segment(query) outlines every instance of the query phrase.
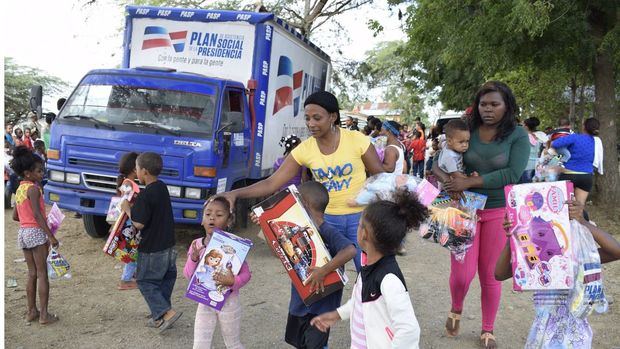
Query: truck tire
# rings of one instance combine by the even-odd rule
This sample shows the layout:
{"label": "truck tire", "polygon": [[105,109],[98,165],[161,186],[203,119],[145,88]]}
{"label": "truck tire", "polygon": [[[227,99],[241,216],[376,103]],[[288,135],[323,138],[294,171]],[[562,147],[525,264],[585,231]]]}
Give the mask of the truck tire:
{"label": "truck tire", "polygon": [[90,237],[95,238],[101,238],[106,237],[109,233],[110,225],[105,221],[105,216],[92,215],[86,214],[82,215],[83,220],[83,224],[86,232]]}

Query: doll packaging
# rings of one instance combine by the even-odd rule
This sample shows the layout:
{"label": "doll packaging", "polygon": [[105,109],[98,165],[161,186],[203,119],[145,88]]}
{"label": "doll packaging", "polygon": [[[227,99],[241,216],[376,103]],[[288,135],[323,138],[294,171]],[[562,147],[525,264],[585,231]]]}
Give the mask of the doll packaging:
{"label": "doll packaging", "polygon": [[286,270],[294,286],[303,300],[304,304],[309,305],[326,296],[344,287],[347,281],[344,273],[339,270],[334,271],[327,275],[324,280],[325,291],[320,293],[311,292],[311,287],[308,281],[311,267],[321,267],[329,262],[332,258],[322,239],[316,226],[302,203],[299,193],[295,185],[291,186],[253,207],[253,211],[259,219],[261,227],[269,245],[278,257]]}
{"label": "doll packaging", "polygon": [[251,240],[242,238],[230,233],[219,230],[214,230],[212,237],[200,258],[199,263],[189,283],[185,296],[197,302],[204,304],[217,310],[221,310],[232,290],[228,286],[216,285],[213,276],[217,273],[231,273],[238,276],[239,271],[253,244]]}
{"label": "doll packaging", "polygon": [[567,181],[558,181],[505,186],[506,212],[512,224],[511,229],[511,260],[513,272],[513,288],[518,291],[527,290],[553,290],[570,289],[574,287],[574,262],[569,220],[568,207],[565,203],[571,196],[573,189],[572,183]]}
{"label": "doll packaging", "polygon": [[140,233],[132,226],[126,224],[129,218],[128,215],[120,210],[121,201],[126,200],[133,204],[140,190],[136,183],[126,178],[120,188],[122,195],[119,200],[112,201],[108,212],[108,217],[114,216],[116,219],[113,224],[109,236],[103,249],[104,253],[109,255],[124,263],[135,262],[137,259],[138,247],[140,239]]}

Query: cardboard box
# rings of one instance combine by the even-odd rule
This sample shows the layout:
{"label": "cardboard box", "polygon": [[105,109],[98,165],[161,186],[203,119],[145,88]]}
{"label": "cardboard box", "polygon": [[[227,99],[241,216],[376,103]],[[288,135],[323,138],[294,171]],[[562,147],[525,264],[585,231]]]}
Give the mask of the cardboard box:
{"label": "cardboard box", "polygon": [[310,217],[303,205],[296,187],[293,185],[253,207],[254,214],[259,218],[261,227],[269,245],[278,257],[288,273],[293,284],[305,304],[309,305],[330,294],[343,288],[346,283],[346,276],[339,270],[334,271],[327,275],[324,281],[325,291],[320,293],[311,292],[308,280],[310,267],[321,267],[329,262],[332,258],[321,237],[318,229]]}
{"label": "cardboard box", "polygon": [[222,273],[231,272],[235,275],[238,275],[240,268],[253,244],[251,240],[242,238],[230,233],[219,230],[215,230],[207,246],[201,256],[200,261],[189,283],[185,296],[188,298],[211,307],[217,310],[221,310],[232,291],[229,287],[223,286],[217,286],[213,279],[214,273]]}
{"label": "cardboard box", "polygon": [[507,214],[512,223],[511,249],[512,253],[511,260],[513,272],[513,290],[548,290],[571,289],[574,285],[574,264],[570,239],[570,227],[568,209],[564,202],[570,198],[573,192],[572,182],[561,181],[511,185],[505,187],[506,208]]}
{"label": "cardboard box", "polygon": [[135,262],[137,259],[138,248],[140,240],[140,233],[132,226],[128,222],[128,215],[120,210],[120,205],[123,200],[126,200],[133,204],[140,190],[136,183],[126,178],[120,189],[123,194],[120,199],[113,201],[117,204],[110,208],[108,213],[109,217],[112,214],[116,216],[116,220],[110,230],[110,234],[103,249],[104,253],[109,255],[124,263]]}

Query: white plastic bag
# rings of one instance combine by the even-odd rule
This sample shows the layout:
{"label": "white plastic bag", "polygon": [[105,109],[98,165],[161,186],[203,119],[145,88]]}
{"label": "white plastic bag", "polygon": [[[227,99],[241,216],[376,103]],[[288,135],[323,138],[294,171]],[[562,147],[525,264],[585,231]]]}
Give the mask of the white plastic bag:
{"label": "white plastic bag", "polygon": [[67,260],[61,255],[57,252],[55,248],[51,248],[50,252],[47,258],[47,264],[48,278],[53,280],[63,277],[67,279],[71,279],[70,266]]}
{"label": "white plastic bag", "polygon": [[591,232],[584,226],[575,220],[570,220],[573,249],[577,267],[576,269],[575,286],[571,291],[569,295],[569,301],[571,313],[576,317],[584,319],[594,310],[598,313],[606,312],[608,308],[608,303],[604,294],[601,264],[597,245],[592,236]]}

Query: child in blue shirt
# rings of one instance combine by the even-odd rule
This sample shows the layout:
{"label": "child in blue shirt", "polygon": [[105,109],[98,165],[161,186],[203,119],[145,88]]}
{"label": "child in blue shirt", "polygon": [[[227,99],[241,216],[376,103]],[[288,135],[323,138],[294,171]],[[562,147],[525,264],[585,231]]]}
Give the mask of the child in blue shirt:
{"label": "child in blue shirt", "polygon": [[[322,292],[324,278],[331,272],[343,266],[355,256],[356,250],[354,244],[332,226],[324,221],[324,212],[330,199],[325,187],[317,182],[312,181],[303,183],[299,188],[303,202],[314,222],[317,226],[322,239],[333,258],[325,266],[313,270],[308,281],[317,292]],[[293,285],[291,285],[291,295],[285,335],[285,342],[297,348],[318,349],[327,346],[330,331],[322,332],[310,324],[311,319],[322,313],[333,311],[340,306],[343,291],[339,290],[310,305],[306,306]]]}

